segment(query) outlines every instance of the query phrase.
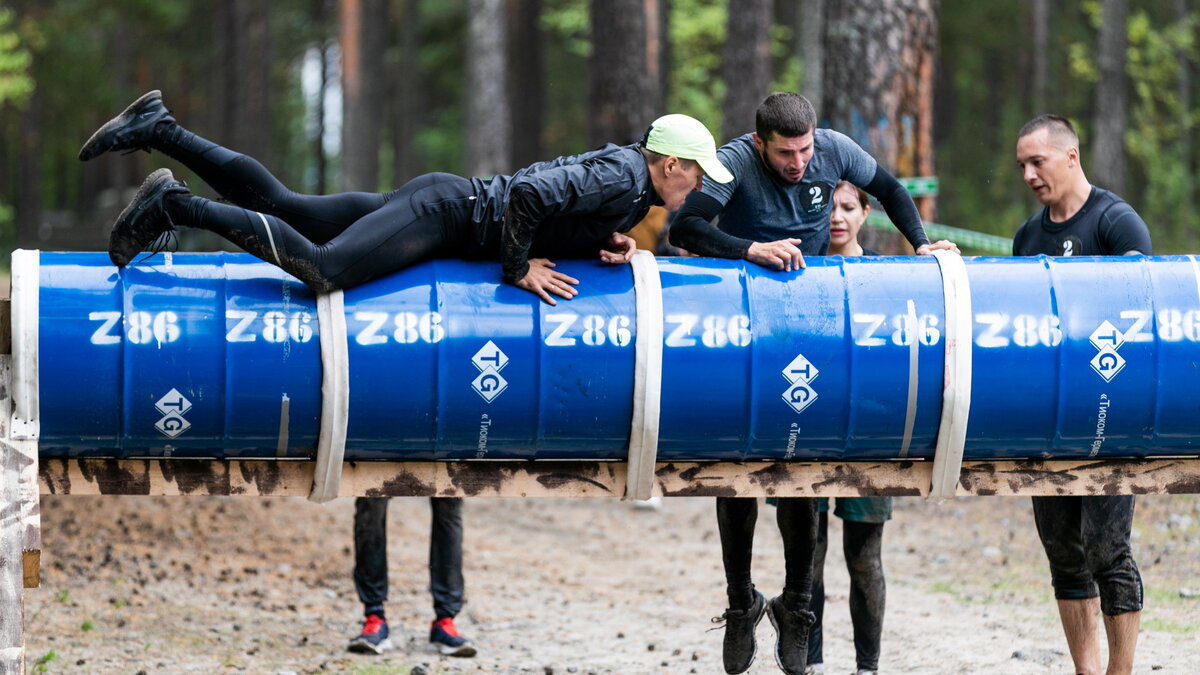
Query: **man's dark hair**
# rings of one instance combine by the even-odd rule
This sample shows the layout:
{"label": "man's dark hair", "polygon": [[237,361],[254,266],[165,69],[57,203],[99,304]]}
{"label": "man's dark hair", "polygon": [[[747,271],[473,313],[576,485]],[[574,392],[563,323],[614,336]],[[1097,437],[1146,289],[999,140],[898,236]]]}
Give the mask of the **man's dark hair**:
{"label": "man's dark hair", "polygon": [[815,128],[817,120],[815,111],[812,105],[803,95],[791,92],[774,92],[765,98],[756,110],[756,132],[763,142],[771,141],[772,135],[777,134],[783,137],[792,138],[804,135]]}
{"label": "man's dark hair", "polygon": [[1048,130],[1049,134],[1069,147],[1078,147],[1079,143],[1078,135],[1069,119],[1058,115],[1048,114],[1043,114],[1034,118],[1021,127],[1018,134],[1018,138],[1022,138],[1043,129]]}

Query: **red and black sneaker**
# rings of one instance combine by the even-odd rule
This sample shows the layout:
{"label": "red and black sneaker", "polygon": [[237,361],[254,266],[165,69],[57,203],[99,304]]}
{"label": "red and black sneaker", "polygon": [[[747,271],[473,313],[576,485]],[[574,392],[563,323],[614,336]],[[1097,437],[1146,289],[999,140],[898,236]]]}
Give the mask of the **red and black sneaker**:
{"label": "red and black sneaker", "polygon": [[352,652],[379,654],[394,647],[389,638],[389,629],[385,619],[375,614],[366,615],[365,623],[360,634],[351,640],[347,649]]}
{"label": "red and black sneaker", "polygon": [[443,655],[462,657],[470,657],[475,656],[477,652],[471,641],[460,635],[451,617],[432,621],[430,633],[430,644]]}

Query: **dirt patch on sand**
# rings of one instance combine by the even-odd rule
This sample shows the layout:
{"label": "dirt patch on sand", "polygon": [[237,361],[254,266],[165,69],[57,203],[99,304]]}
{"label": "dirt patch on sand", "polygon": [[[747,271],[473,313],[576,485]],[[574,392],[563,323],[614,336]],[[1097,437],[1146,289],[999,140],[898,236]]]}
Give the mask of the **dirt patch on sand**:
{"label": "dirt patch on sand", "polygon": [[[707,632],[725,602],[712,498],[668,498],[662,511],[642,511],[612,500],[471,499],[466,504],[465,574],[469,601],[457,624],[481,649],[476,659],[450,659],[425,650],[431,610],[427,584],[429,508],[426,499],[393,499],[389,516],[391,591],[388,613],[397,649],[379,657],[348,654],[343,647],[359,626],[360,608],[351,585],[353,503],[345,498],[323,507],[296,498],[112,497],[43,497],[43,588],[25,592],[28,655],[32,673],[355,673],[369,675],[420,673],[721,673],[721,631]],[[883,673],[1067,673],[1070,669],[1027,499],[990,497],[931,504],[918,498],[897,499],[895,518],[885,531],[884,556],[889,591],[881,667]],[[1200,587],[1200,506],[1195,496],[1139,497],[1135,550],[1148,594],[1135,673],[1199,673]],[[840,523],[832,518],[825,653],[830,674],[850,673],[854,666]],[[769,596],[782,584],[782,550],[771,507],[760,508],[754,580]],[[765,620],[758,628],[760,653],[750,673],[778,673],[771,654],[775,634]]]}

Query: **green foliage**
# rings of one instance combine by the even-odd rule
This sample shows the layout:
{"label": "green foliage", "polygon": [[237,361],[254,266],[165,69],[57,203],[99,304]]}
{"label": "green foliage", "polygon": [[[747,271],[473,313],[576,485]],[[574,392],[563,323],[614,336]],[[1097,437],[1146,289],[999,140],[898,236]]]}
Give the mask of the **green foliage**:
{"label": "green foliage", "polygon": [[20,106],[33,94],[34,82],[29,73],[32,60],[32,55],[15,26],[15,16],[11,9],[0,8],[0,104],[11,103]]}
{"label": "green foliage", "polygon": [[93,621],[89,619],[85,619],[80,626],[80,630],[84,632],[89,632],[95,629],[95,625]]}
{"label": "green foliage", "polygon": [[672,53],[672,69],[667,109],[673,112],[688,114],[700,120],[710,129],[720,130],[722,122],[721,104],[726,89],[721,75],[722,47],[725,41],[727,16],[727,0],[675,0],[671,5],[669,28]]}
{"label": "green foliage", "polygon": [[[232,64],[215,49],[220,5],[196,0],[56,0],[26,3],[21,14],[0,8],[0,246],[13,246],[18,221],[27,227],[31,221],[15,209],[22,181],[33,180],[42,207],[61,221],[74,210],[82,223],[98,232],[96,195],[103,192],[110,200],[161,157],[136,154],[101,169],[74,160],[80,142],[98,125],[147,88],[160,88],[197,131],[223,141],[227,123],[214,99]],[[1032,50],[1028,2],[940,3],[937,108],[935,139],[937,174],[941,181],[937,221],[1006,237],[1039,206],[1014,169],[1013,147],[1018,126],[1040,112],[1057,112],[1076,120],[1087,146],[1096,71],[1095,46],[1101,18],[1099,0],[1051,3],[1051,27],[1047,53],[1050,82],[1044,109],[1036,109],[1029,85]],[[1197,12],[1180,22],[1171,3],[1160,0],[1133,0],[1128,24],[1129,122],[1126,138],[1131,163],[1127,198],[1150,223],[1158,252],[1200,249],[1194,179],[1199,155],[1196,94],[1186,103],[1179,98],[1179,54],[1197,67]],[[269,167],[287,184],[303,190],[315,187],[316,140],[305,118],[311,105],[303,96],[299,70],[305,53],[338,40],[337,10],[314,21],[312,0],[272,0],[269,25],[271,130]],[[413,145],[426,170],[461,172],[465,135],[466,2],[419,1],[417,61],[405,74],[420,72],[422,115]],[[542,28],[545,89],[543,156],[587,150],[590,12],[588,0],[543,0]],[[714,130],[722,127],[722,62],[730,0],[671,0],[668,24],[671,71],[666,111],[692,114]],[[795,90],[802,68],[792,27],[776,25],[770,33],[774,88]],[[26,137],[19,106],[37,105],[37,136]],[[336,189],[339,158],[328,156],[328,187]],[[395,42],[400,25],[388,25],[388,40]],[[392,173],[389,166],[380,173],[385,185]]]}
{"label": "green foliage", "polygon": [[591,53],[591,44],[589,36],[590,26],[590,18],[587,4],[578,0],[546,0],[543,6],[543,11],[540,23],[542,29],[567,52],[575,56],[586,59]]}
{"label": "green foliage", "polygon": [[771,91],[797,91],[803,75],[803,65],[799,54],[791,51],[794,28],[776,24],[771,27],[771,52],[774,68]]}
{"label": "green foliage", "polygon": [[1193,200],[1195,181],[1193,177],[1194,149],[1183,142],[1196,126],[1197,114],[1195,109],[1185,109],[1179,98],[1179,55],[1183,54],[1194,61],[1197,53],[1195,32],[1198,24],[1196,15],[1158,27],[1146,11],[1137,11],[1128,21],[1129,46],[1127,52],[1127,70],[1135,92],[1130,104],[1129,123],[1125,138],[1127,150],[1145,187],[1136,208],[1150,227],[1157,253],[1195,249],[1200,222]]}
{"label": "green foliage", "polygon": [[59,655],[55,650],[51,649],[43,655],[35,660],[31,672],[35,674],[41,674],[49,672],[48,664],[52,663],[58,659]]}

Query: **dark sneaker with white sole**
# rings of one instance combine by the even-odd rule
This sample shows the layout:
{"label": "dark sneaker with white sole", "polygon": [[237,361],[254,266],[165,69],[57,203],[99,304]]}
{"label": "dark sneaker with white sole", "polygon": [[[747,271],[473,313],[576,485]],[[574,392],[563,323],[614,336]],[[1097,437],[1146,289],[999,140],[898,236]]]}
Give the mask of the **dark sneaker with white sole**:
{"label": "dark sneaker with white sole", "polygon": [[755,629],[764,616],[766,608],[764,596],[755,590],[751,608],[744,610],[727,609],[720,617],[713,618],[713,622],[723,622],[725,630],[723,645],[723,663],[726,674],[737,675],[749,669],[755,659],[757,646],[755,636]]}
{"label": "dark sneaker with white sole", "polygon": [[98,128],[79,151],[79,160],[88,161],[106,152],[143,150],[149,151],[150,139],[157,125],[163,122],[175,122],[170,112],[162,102],[161,90],[153,90],[144,94],[132,103],[121,113]]}
{"label": "dark sneaker with white sole", "polygon": [[805,675],[809,629],[815,621],[815,615],[806,609],[789,610],[785,607],[781,595],[771,599],[767,604],[768,614],[777,635],[775,650],[775,657],[778,667],[787,675]]}
{"label": "dark sneaker with white sole", "polygon": [[145,250],[162,235],[175,229],[164,208],[163,199],[169,194],[190,194],[185,184],[176,180],[169,169],[161,168],[151,173],[145,180],[131,201],[117,218],[110,233],[108,249],[111,261],[118,267],[124,267],[139,253]]}
{"label": "dark sneaker with white sole", "polygon": [[366,617],[364,625],[360,634],[351,640],[347,647],[348,651],[359,653],[380,654],[388,650],[392,649],[393,645],[389,638],[389,632],[386,620],[378,615],[372,614]]}
{"label": "dark sneaker with white sole", "polygon": [[443,618],[432,622],[430,632],[430,644],[440,653],[448,656],[463,657],[471,657],[476,655],[477,651],[473,644],[459,633],[452,618]]}

